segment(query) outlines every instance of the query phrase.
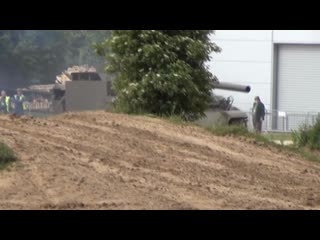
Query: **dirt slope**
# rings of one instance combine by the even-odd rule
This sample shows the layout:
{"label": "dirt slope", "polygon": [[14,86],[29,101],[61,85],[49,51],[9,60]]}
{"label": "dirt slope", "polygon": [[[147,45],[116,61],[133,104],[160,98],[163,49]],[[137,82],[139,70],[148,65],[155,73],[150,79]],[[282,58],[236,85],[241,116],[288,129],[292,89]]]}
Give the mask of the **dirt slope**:
{"label": "dirt slope", "polygon": [[11,120],[6,116],[0,116],[0,139],[15,149],[20,159],[11,169],[0,172],[0,209],[292,209],[320,209],[320,164],[308,161],[242,140],[234,138],[216,137],[199,128],[179,126],[157,119],[99,112],[70,113],[45,119],[35,119],[27,118]]}

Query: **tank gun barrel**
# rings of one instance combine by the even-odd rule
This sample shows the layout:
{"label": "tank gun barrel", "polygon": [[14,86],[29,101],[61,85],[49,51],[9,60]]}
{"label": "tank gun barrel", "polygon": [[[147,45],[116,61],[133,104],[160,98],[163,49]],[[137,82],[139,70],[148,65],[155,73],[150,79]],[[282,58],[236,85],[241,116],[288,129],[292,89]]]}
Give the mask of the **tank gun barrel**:
{"label": "tank gun barrel", "polygon": [[214,89],[218,89],[225,90],[235,91],[249,93],[251,91],[251,87],[250,86],[235,84],[223,82],[215,82],[214,85]]}

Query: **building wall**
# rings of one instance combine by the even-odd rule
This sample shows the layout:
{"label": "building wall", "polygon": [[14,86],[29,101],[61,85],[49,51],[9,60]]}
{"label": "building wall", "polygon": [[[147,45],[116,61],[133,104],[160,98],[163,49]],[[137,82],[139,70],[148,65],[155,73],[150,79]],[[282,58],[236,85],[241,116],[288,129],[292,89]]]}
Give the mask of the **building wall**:
{"label": "building wall", "polygon": [[320,112],[320,104],[316,104],[320,102],[320,96],[319,92],[320,88],[320,45],[292,44],[280,44],[278,57],[279,61],[278,76],[278,99],[276,108],[280,111],[291,112]]}
{"label": "building wall", "polygon": [[267,109],[270,109],[271,99],[272,59],[272,30],[217,30],[212,38],[215,43],[222,48],[222,52],[217,54],[216,53],[212,54],[212,60],[209,64],[211,71],[218,77],[220,81],[229,82],[247,85],[250,85],[252,90],[249,94],[220,90],[215,90],[214,93],[225,96],[234,96],[234,105],[245,111],[250,111],[253,103],[254,96],[259,95],[265,104]]}
{"label": "building wall", "polygon": [[212,53],[212,60],[209,64],[210,70],[218,77],[220,81],[231,82],[241,84],[250,85],[252,90],[249,94],[218,90],[214,90],[215,93],[226,97],[232,95],[235,100],[234,105],[245,111],[250,111],[252,106],[254,96],[260,96],[268,111],[272,109],[272,105],[274,82],[274,65],[277,61],[274,61],[274,48],[275,44],[320,44],[320,30],[217,30],[211,39],[222,48],[222,52],[218,54]]}
{"label": "building wall", "polygon": [[107,81],[66,81],[66,111],[78,111],[101,110],[106,110],[106,104],[108,99],[107,92]]}
{"label": "building wall", "polygon": [[318,30],[274,30],[273,37],[273,42],[276,43],[289,43],[308,44],[320,44],[320,31]]}

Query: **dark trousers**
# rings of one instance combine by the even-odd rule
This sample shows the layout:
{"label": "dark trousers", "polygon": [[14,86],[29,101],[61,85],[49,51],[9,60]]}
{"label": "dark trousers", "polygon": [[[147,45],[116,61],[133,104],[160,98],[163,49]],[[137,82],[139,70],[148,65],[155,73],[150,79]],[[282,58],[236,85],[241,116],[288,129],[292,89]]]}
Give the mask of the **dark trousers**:
{"label": "dark trousers", "polygon": [[0,109],[0,113],[7,114],[8,113],[7,108],[7,106],[5,105],[3,106],[1,106]]}
{"label": "dark trousers", "polygon": [[262,121],[261,120],[259,121],[255,121],[254,126],[256,132],[261,133],[262,131]]}

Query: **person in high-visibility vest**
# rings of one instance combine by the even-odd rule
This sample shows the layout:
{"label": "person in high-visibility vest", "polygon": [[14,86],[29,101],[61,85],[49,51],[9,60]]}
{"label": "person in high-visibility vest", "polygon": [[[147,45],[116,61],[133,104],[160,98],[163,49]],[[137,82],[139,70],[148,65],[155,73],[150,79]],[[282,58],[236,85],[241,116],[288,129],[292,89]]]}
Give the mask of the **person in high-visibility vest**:
{"label": "person in high-visibility vest", "polygon": [[14,95],[12,100],[14,108],[14,114],[16,114],[18,116],[24,115],[24,111],[26,110],[25,100],[25,96],[22,94],[22,90],[21,89],[17,89],[17,94]]}
{"label": "person in high-visibility vest", "polygon": [[0,102],[0,111],[1,113],[5,113],[5,114],[10,112],[11,108],[11,100],[9,96],[7,96],[5,91],[1,91]]}

